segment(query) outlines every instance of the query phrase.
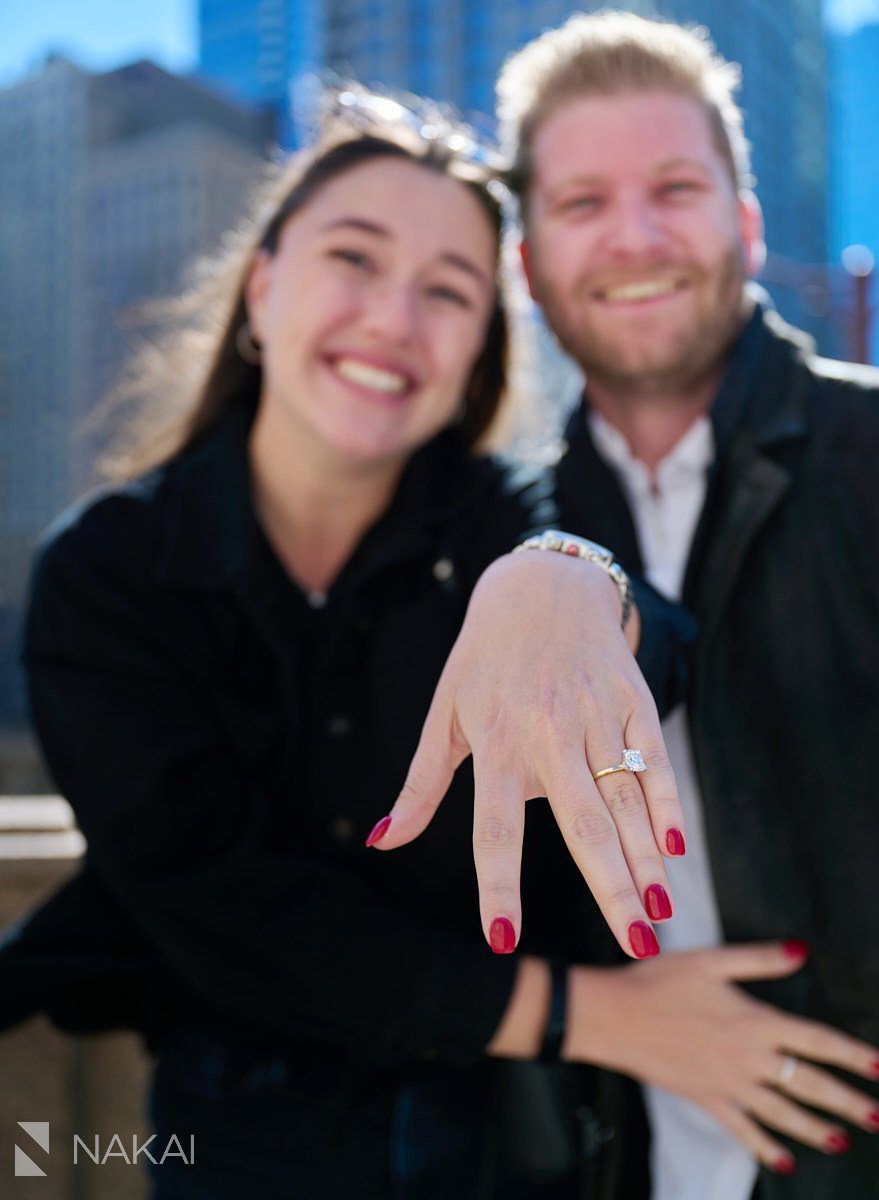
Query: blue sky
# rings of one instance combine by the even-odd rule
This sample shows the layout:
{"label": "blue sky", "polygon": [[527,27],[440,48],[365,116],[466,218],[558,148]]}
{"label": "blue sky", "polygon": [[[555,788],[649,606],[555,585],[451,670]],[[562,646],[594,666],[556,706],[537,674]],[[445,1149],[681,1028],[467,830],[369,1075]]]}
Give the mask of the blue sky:
{"label": "blue sky", "polygon": [[[177,72],[194,66],[197,50],[197,0],[132,0],[0,0],[3,34],[0,40],[0,87],[13,82],[33,68],[49,50],[62,51],[89,69],[107,69],[139,57],[150,57]],[[824,0],[829,23],[836,28],[851,29],[870,20],[879,21],[879,0]]]}
{"label": "blue sky", "polygon": [[0,86],[10,84],[29,72],[47,52],[54,50],[65,53],[85,67],[96,70],[108,69],[140,57],[149,57],[178,72],[194,66],[197,52],[197,0],[85,0],[0,0]]}
{"label": "blue sky", "polygon": [[832,27],[846,32],[866,23],[879,21],[879,0],[824,0],[824,6],[827,23]]}

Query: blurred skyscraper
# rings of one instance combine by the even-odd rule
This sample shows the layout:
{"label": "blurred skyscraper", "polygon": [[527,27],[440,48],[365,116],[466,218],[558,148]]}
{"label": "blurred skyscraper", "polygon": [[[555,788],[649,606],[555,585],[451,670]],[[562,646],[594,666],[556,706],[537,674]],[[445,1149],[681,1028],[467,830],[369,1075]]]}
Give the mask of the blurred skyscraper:
{"label": "blurred skyscraper", "polygon": [[261,171],[275,122],[145,61],[95,76],[56,56],[37,74],[0,94],[0,514],[0,718],[7,720],[21,709],[21,690],[10,681],[16,676],[14,636],[34,539],[55,513],[81,491],[87,480],[90,454],[82,425],[127,348],[113,318],[122,307],[141,297],[163,295],[179,286],[181,268],[212,245],[241,212],[244,195]]}
{"label": "blurred skyscraper", "polygon": [[276,111],[280,141],[289,147],[294,139],[289,90],[292,81],[320,67],[326,60],[327,5],[313,0],[199,0],[199,42],[201,74],[222,87],[234,98],[254,104],[271,106]]}
{"label": "blurred skyscraper", "polygon": [[[879,262],[879,144],[876,139],[879,128],[879,24],[868,24],[848,33],[833,35],[830,42],[831,90],[831,143],[833,150],[831,204],[831,252],[833,261],[838,262],[843,249],[852,244],[866,245]],[[879,334],[877,276],[875,271],[870,281],[873,312],[871,345],[871,361],[879,364]]]}
{"label": "blurred skyscraper", "polygon": [[[327,68],[368,83],[415,91],[451,102],[467,114],[493,112],[493,81],[505,57],[547,26],[558,24],[574,11],[568,0],[307,0],[200,0],[201,72],[242,96],[272,103],[285,115],[285,132],[291,138],[290,83],[302,72]],[[820,0],[739,0],[734,6],[726,0],[629,0],[616,6],[708,27],[721,53],[743,66],[744,84],[741,94],[767,228],[768,247],[781,258],[776,277],[799,282],[801,273],[785,263],[824,264],[828,253],[828,159],[826,47]],[[817,288],[777,285],[770,277],[769,284],[784,315],[827,341],[824,306],[827,297]],[[581,4],[582,12],[607,7],[600,1]]]}

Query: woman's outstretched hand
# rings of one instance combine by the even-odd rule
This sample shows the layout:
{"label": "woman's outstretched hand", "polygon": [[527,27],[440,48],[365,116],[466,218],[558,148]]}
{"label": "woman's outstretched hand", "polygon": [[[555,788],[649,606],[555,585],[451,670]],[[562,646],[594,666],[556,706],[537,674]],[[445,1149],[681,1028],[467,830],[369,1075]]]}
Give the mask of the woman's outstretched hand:
{"label": "woman's outstretched hand", "polygon": [[[377,824],[367,843],[389,850],[413,840],[426,828],[442,800],[459,765],[472,754],[475,781],[474,850],[484,934],[495,952],[514,950],[522,923],[519,885],[525,801],[547,795],[566,842],[617,940],[629,956],[646,957],[659,952],[651,922],[672,915],[662,854],[684,852],[683,817],[655,706],[620,624],[621,602],[615,585],[598,566],[556,553],[535,551],[500,558],[483,574],[472,596],[465,622],[440,679],[405,785],[390,814]],[[592,774],[622,761],[623,748],[640,749],[649,769],[642,773],[618,772],[595,782]],[[635,612],[626,633],[637,646],[638,616]]]}
{"label": "woman's outstretched hand", "polygon": [[789,1014],[749,996],[736,982],[784,977],[800,969],[809,954],[801,942],[749,944],[665,955],[659,960],[616,968],[573,967],[569,979],[568,1034],[561,1050],[565,1058],[602,1065],[677,1094],[697,1104],[731,1132],[767,1167],[786,1173],[793,1169],[793,1157],[767,1130],[773,1130],[830,1154],[845,1152],[851,1139],[838,1121],[839,1117],[869,1132],[879,1133],[879,1106],[874,1099],[815,1064],[822,1063],[868,1079],[879,1079],[879,1050],[823,1024]]}

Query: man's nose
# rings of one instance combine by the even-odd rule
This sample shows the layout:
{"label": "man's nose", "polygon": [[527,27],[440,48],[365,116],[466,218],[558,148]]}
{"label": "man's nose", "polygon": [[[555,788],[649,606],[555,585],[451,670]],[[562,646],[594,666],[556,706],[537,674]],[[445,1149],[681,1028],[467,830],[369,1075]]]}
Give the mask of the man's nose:
{"label": "man's nose", "polygon": [[649,197],[635,194],[618,198],[611,211],[606,241],[608,249],[616,256],[622,258],[643,258],[661,250],[666,243],[666,236],[660,219]]}
{"label": "man's nose", "polygon": [[418,322],[418,304],[414,289],[405,282],[388,280],[372,290],[366,300],[363,321],[365,329],[377,338],[393,344],[405,344],[415,339]]}

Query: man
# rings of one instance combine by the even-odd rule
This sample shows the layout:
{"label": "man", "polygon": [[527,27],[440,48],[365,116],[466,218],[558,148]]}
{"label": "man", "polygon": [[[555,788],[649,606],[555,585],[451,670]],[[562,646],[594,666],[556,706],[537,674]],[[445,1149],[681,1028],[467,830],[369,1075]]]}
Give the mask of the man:
{"label": "man", "polygon": [[[506,64],[498,84],[501,123],[514,149],[513,183],[521,202],[524,264],[530,287],[559,342],[586,372],[586,392],[570,423],[558,476],[563,526],[613,546],[625,564],[695,610],[701,628],[688,703],[664,727],[687,816],[688,855],[668,864],[678,917],[657,930],[664,950],[701,952],[641,965],[645,1005],[626,1051],[606,1040],[593,1058],[647,1084],[653,1200],[747,1200],[752,1195],[865,1200],[879,1193],[879,1104],[834,1029],[876,1044],[879,1037],[879,953],[873,918],[879,858],[879,806],[869,757],[879,742],[879,571],[879,497],[874,474],[879,444],[879,372],[820,360],[745,284],[763,264],[762,219],[749,184],[748,149],[733,94],[738,77],[700,34],[626,13],[572,18],[527,46]],[[759,947],[719,947],[794,936],[812,946],[792,945],[789,977],[759,987],[759,1006],[733,981],[760,978]],[[623,783],[616,802],[637,803],[637,790]],[[631,1138],[616,1159],[632,1165]],[[607,1030],[598,996],[594,1020]]]}

